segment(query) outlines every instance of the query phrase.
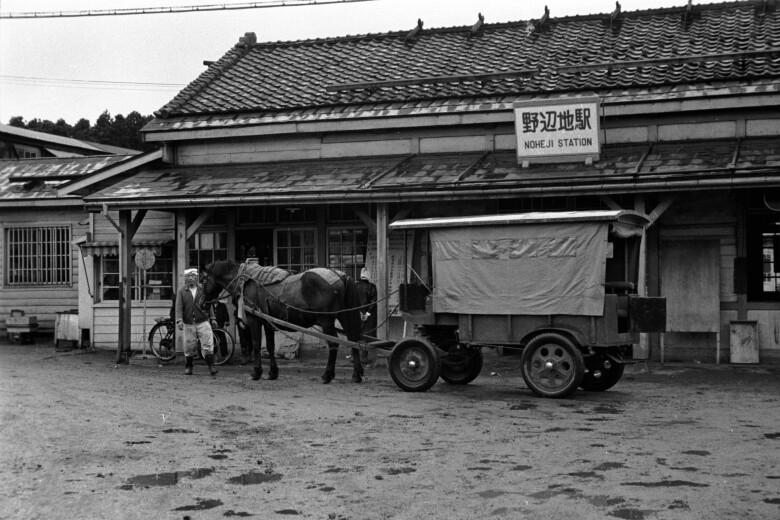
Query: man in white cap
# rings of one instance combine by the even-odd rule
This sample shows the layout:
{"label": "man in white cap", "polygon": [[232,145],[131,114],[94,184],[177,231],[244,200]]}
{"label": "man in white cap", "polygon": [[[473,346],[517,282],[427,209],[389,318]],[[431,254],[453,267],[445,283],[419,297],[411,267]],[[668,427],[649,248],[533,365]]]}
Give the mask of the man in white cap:
{"label": "man in white cap", "polygon": [[217,327],[212,307],[206,304],[204,292],[198,281],[198,268],[189,268],[184,271],[185,283],[177,292],[175,306],[175,317],[177,329],[184,332],[185,375],[192,375],[194,358],[197,354],[198,341],[200,341],[201,347],[211,375],[216,375],[217,371],[214,365],[214,348],[212,326]]}

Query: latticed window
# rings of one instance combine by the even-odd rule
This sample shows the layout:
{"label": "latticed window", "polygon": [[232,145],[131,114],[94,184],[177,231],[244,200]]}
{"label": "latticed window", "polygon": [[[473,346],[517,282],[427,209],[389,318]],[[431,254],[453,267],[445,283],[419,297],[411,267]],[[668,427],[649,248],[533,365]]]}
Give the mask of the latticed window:
{"label": "latticed window", "polygon": [[6,281],[7,285],[69,285],[71,281],[71,231],[70,226],[48,226],[44,227],[15,227],[6,229],[7,258]]}
{"label": "latticed window", "polygon": [[328,267],[338,269],[346,273],[355,279],[359,278],[361,268],[364,267],[368,240],[368,230],[365,228],[353,228],[333,229],[328,230]]}
{"label": "latticed window", "polygon": [[312,229],[278,229],[276,232],[276,265],[284,269],[294,272],[301,272],[316,267],[317,252],[316,243],[316,230]]}

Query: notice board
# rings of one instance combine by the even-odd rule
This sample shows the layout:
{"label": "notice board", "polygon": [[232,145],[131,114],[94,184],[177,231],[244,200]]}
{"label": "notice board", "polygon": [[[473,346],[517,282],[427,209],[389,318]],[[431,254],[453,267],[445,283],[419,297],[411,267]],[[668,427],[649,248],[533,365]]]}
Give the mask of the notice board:
{"label": "notice board", "polygon": [[719,332],[720,322],[720,243],[719,239],[687,240],[677,238],[673,240],[661,240],[660,275],[661,295],[667,298],[667,332]]}

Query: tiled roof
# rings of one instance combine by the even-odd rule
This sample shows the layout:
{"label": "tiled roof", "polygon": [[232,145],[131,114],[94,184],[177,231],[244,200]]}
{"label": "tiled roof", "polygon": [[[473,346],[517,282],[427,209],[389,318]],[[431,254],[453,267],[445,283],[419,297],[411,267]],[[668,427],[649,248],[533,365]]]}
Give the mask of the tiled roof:
{"label": "tiled roof", "polygon": [[[744,85],[749,80],[780,76],[780,10],[761,0],[754,0],[674,8],[548,19],[543,25],[539,20],[484,25],[473,35],[470,26],[424,30],[408,41],[409,31],[291,42],[253,43],[250,36],[231,49],[158,112],[159,117],[282,111],[458,98],[500,98],[537,93],[637,89],[686,84],[738,80]],[[473,76],[469,78],[440,79],[444,76]],[[539,71],[529,77],[516,71]],[[505,77],[478,77],[505,73]]]}
{"label": "tiled roof", "polygon": [[354,201],[430,199],[441,196],[446,192],[503,193],[509,189],[551,194],[604,193],[624,191],[628,188],[669,191],[741,184],[757,186],[767,182],[776,183],[776,177],[766,172],[780,167],[780,142],[776,139],[752,139],[633,145],[611,145],[603,149],[601,159],[590,166],[579,163],[551,164],[534,164],[527,168],[520,167],[513,152],[453,154],[430,154],[405,157],[387,157],[165,168],[142,170],[128,178],[85,198],[86,203],[121,203],[124,199],[138,205],[171,203],[207,205],[244,204],[263,202],[346,200]]}
{"label": "tiled roof", "polygon": [[97,156],[58,158],[48,158],[17,160],[0,160],[0,206],[5,202],[22,202],[34,199],[57,199],[57,186],[66,181],[81,177],[113,166],[134,156],[130,155],[111,155],[109,156]]}

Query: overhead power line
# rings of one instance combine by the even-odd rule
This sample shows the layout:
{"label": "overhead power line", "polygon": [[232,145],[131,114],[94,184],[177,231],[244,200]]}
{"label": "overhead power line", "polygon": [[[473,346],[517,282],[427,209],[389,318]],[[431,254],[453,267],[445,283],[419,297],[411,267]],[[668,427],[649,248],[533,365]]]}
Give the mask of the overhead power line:
{"label": "overhead power line", "polygon": [[9,84],[48,87],[94,89],[135,90],[147,90],[170,91],[180,90],[186,86],[186,84],[150,82],[111,81],[103,80],[90,80],[34,77],[26,76],[0,75],[0,81]]}
{"label": "overhead power line", "polygon": [[79,17],[113,16],[155,14],[169,14],[193,12],[220,11],[277,7],[287,7],[373,1],[375,0],[266,0],[260,1],[231,4],[212,4],[188,6],[177,6],[91,10],[34,12],[0,13],[0,19],[64,18]]}

